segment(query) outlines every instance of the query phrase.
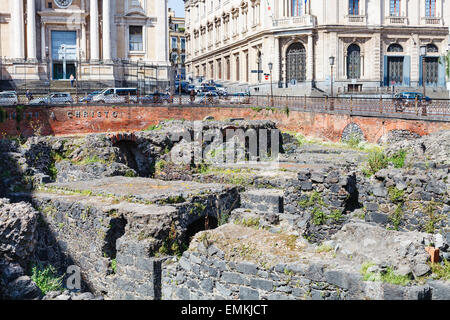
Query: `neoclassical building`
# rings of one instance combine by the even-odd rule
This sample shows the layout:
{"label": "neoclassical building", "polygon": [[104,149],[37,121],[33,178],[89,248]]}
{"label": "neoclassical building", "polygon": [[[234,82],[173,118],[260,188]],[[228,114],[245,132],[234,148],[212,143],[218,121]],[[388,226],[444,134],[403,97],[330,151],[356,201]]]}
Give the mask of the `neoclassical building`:
{"label": "neoclassical building", "polygon": [[18,85],[25,81],[41,80],[67,80],[72,75],[82,81],[93,81],[118,85],[125,80],[144,82],[167,81],[169,61],[168,36],[168,15],[167,0],[1,0],[0,5],[0,35],[1,79],[3,84]]}
{"label": "neoclassical building", "polygon": [[[307,94],[314,90],[329,92],[333,82],[334,93],[352,90],[363,91],[375,91],[393,86],[406,88],[422,86],[423,76],[427,86],[432,86],[434,91],[445,90],[446,84],[445,56],[449,48],[450,0],[445,0],[185,0],[186,15],[187,67],[187,77],[218,80],[233,87],[250,86],[252,93],[268,91],[270,79],[266,74],[272,74],[273,83],[278,93],[288,94],[295,93]],[[330,57],[335,57],[332,66]],[[420,52],[426,48],[426,55]]]}

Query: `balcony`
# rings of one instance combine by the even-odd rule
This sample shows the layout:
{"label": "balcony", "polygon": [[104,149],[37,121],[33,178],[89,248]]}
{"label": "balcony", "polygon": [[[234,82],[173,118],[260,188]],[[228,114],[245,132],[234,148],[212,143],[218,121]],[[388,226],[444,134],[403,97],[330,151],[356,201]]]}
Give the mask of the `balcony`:
{"label": "balcony", "polygon": [[345,18],[346,22],[352,24],[366,24],[367,20],[365,15],[346,15]]}
{"label": "balcony", "polygon": [[273,25],[274,27],[278,27],[299,26],[315,26],[316,24],[316,17],[311,15],[303,15],[305,16],[300,16],[290,17],[274,20]]}
{"label": "balcony", "polygon": [[421,20],[422,20],[422,24],[429,25],[442,25],[442,18],[438,17],[422,17]]}
{"label": "balcony", "polygon": [[385,22],[390,25],[407,25],[408,23],[408,19],[407,17],[397,16],[387,16]]}

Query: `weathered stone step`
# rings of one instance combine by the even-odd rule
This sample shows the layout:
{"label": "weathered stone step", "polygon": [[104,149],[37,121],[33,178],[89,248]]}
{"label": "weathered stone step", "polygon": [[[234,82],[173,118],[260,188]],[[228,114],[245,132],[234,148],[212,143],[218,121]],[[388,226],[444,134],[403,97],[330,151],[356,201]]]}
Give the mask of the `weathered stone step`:
{"label": "weathered stone step", "polygon": [[251,189],[241,194],[241,207],[243,208],[256,210],[264,212],[277,213],[284,213],[283,204],[284,191],[277,189]]}

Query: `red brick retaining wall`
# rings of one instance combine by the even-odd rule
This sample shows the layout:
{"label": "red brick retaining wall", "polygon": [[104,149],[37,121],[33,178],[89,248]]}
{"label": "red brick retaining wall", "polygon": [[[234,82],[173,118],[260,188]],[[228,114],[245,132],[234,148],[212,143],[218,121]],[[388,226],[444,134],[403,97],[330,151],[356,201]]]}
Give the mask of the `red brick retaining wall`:
{"label": "red brick retaining wall", "polygon": [[328,139],[334,141],[340,140],[344,128],[352,122],[360,126],[368,142],[375,142],[386,133],[392,130],[407,130],[422,135],[426,135],[439,130],[450,130],[450,122],[440,121],[412,120],[379,117],[353,116],[342,114],[320,113],[290,110],[289,115],[280,110],[272,111],[263,109],[259,111],[248,108],[233,107],[153,106],[149,107],[139,106],[91,106],[57,107],[40,107],[27,107],[24,111],[19,123],[16,118],[16,108],[9,108],[5,107],[0,110],[0,137],[9,135],[17,135],[21,133],[25,136],[30,136],[40,130],[42,135],[73,135],[102,132],[134,131],[143,129],[162,120],[171,119],[201,120],[208,116],[212,116],[218,120],[233,118],[244,118],[250,120],[271,120],[276,122],[280,129],[295,131],[306,135]]}

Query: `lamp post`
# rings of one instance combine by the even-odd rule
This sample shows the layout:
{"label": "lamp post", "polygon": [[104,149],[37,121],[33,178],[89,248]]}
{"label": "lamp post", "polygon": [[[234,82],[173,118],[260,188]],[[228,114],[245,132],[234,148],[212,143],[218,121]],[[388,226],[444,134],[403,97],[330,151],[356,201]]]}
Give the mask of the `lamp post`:
{"label": "lamp post", "polygon": [[270,78],[271,94],[271,107],[273,107],[273,86],[272,75],[273,63],[271,62],[269,62],[268,65],[270,73]]}
{"label": "lamp post", "polygon": [[423,93],[423,97],[421,102],[422,104],[422,115],[425,116],[427,112],[424,99],[425,101],[426,93],[426,62],[427,46],[421,46],[420,49],[420,53],[422,57],[422,77]]}
{"label": "lamp post", "polygon": [[335,57],[334,56],[330,56],[329,59],[329,61],[331,69],[331,79],[330,77],[331,92],[330,111],[334,110],[334,102],[333,98],[334,94],[333,89],[334,84],[333,83],[333,70],[335,61]]}
{"label": "lamp post", "polygon": [[420,48],[420,52],[422,59],[422,75],[423,93],[424,97],[426,94],[426,74],[425,70],[426,66],[426,62],[425,58],[427,53],[427,49],[426,46],[421,46]]}
{"label": "lamp post", "polygon": [[50,84],[51,86],[50,77],[50,69],[49,52],[49,48],[47,45],[45,48],[45,52],[47,68],[47,77],[49,85],[48,88],[48,95],[50,92]]}
{"label": "lamp post", "polygon": [[182,104],[182,96],[181,98],[182,90],[182,84],[181,67],[181,62],[179,56],[178,58],[178,67],[177,76],[178,80],[179,98],[179,104]]}

